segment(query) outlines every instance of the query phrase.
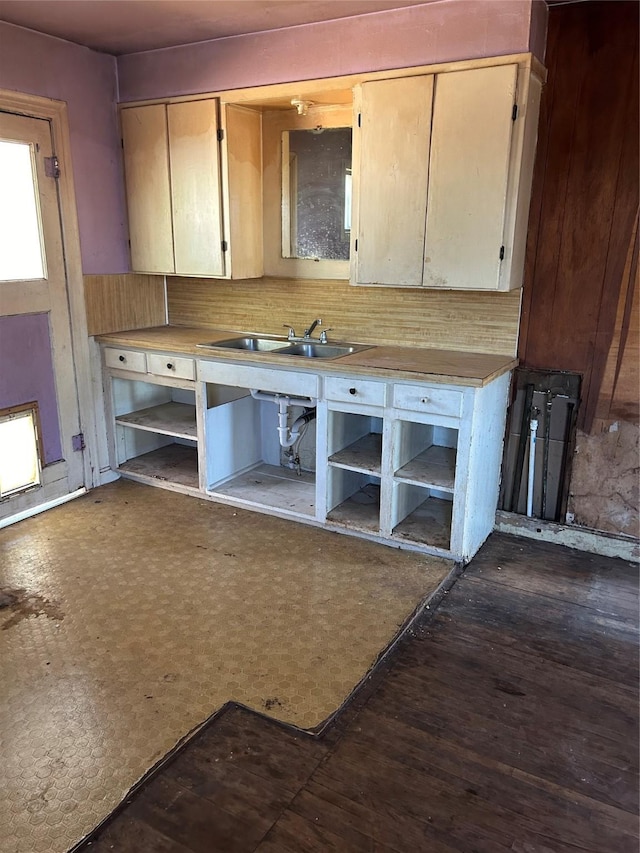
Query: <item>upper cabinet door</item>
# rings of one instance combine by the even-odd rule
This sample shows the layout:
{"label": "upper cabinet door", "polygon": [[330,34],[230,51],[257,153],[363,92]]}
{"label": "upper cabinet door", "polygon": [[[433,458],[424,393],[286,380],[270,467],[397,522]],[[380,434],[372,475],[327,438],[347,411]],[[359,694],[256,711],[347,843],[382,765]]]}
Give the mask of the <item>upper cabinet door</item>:
{"label": "upper cabinet door", "polygon": [[121,113],[132,269],[136,271],[150,273],[171,273],[175,271],[174,265],[169,168],[169,156],[165,104],[123,109]]}
{"label": "upper cabinet door", "polygon": [[504,233],[518,68],[512,64],[441,74],[437,77],[434,101],[424,260],[424,285],[431,287],[498,290],[501,266],[505,254]]}
{"label": "upper cabinet door", "polygon": [[169,104],[167,108],[173,226],[173,240],[176,274],[204,276],[225,276],[225,258],[222,250],[223,232],[218,131],[217,108],[215,100],[203,100]]}
{"label": "upper cabinet door", "polygon": [[365,82],[356,93],[356,111],[359,117],[354,130],[354,214],[352,228],[352,283],[400,286],[418,286],[422,284],[433,90],[433,75]]}

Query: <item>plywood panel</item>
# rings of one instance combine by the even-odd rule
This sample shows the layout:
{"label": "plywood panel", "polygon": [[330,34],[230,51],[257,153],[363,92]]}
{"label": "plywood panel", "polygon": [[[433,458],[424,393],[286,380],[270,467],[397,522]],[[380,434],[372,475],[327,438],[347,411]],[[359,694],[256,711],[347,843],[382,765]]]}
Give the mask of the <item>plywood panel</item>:
{"label": "plywood panel", "polygon": [[402,286],[421,286],[422,274],[431,127],[431,112],[433,93],[433,75],[366,83],[362,86],[359,105],[361,119],[360,138],[357,148],[358,160],[354,164],[355,184],[354,198],[359,199],[355,222],[358,247],[353,253],[354,282],[364,284],[384,284]]}
{"label": "plywood panel", "polygon": [[502,245],[512,127],[512,112],[516,91],[517,65],[508,65],[491,68],[475,69],[438,76],[435,90],[428,201],[424,272],[424,285],[436,287],[460,287],[476,289],[497,288],[500,268],[500,249]]}
{"label": "plywood panel", "polygon": [[161,325],[165,323],[165,307],[164,280],[161,276],[144,275],[132,273],[120,275],[88,275],[84,277],[84,286],[87,317],[88,334],[93,335]]}
{"label": "plywood panel", "polygon": [[183,103],[169,104],[167,108],[170,157],[175,263],[177,272],[187,275],[225,275],[225,263],[222,248],[222,213],[219,151],[217,137],[218,126],[216,100],[204,100]]}
{"label": "plywood panel", "polygon": [[292,323],[301,333],[314,317],[321,317],[330,339],[358,341],[365,343],[424,347],[514,356],[516,350],[521,292],[497,293],[471,293],[437,290],[352,287],[347,282],[332,280],[304,280],[269,278],[214,283],[205,279],[169,278],[168,283],[169,322],[173,324],[283,334],[283,323]]}
{"label": "plywood panel", "polygon": [[140,272],[165,273],[174,271],[169,172],[169,159],[166,120],[166,107],[161,104],[141,107],[123,109],[121,115],[132,269]]}

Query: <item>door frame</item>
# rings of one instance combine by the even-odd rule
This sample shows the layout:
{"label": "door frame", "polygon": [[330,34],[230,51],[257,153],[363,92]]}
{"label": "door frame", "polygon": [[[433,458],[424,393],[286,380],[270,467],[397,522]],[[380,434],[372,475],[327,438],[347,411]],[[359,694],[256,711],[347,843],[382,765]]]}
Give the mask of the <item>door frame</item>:
{"label": "door frame", "polygon": [[[0,110],[46,120],[50,122],[53,149],[60,165],[60,175],[57,182],[68,304],[70,320],[72,349],[78,395],[80,427],[84,437],[85,448],[83,454],[84,480],[86,490],[99,485],[98,447],[97,428],[92,390],[91,361],[85,303],[84,284],[72,160],[67,106],[66,102],[35,95],[0,89]],[[42,508],[36,507],[31,515],[37,513]],[[68,497],[73,497],[78,493],[73,493]]]}

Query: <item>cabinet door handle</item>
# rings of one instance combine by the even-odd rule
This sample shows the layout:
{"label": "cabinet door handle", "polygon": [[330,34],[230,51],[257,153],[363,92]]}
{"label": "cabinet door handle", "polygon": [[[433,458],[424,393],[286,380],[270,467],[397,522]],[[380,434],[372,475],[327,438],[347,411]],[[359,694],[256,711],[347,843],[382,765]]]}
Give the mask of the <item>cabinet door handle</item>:
{"label": "cabinet door handle", "polygon": [[119,357],[119,361],[121,362],[125,362],[126,360],[125,356],[124,355],[120,355]]}
{"label": "cabinet door handle", "polygon": [[353,387],[349,389],[349,393],[352,395],[356,395],[357,393],[357,389],[354,387]]}
{"label": "cabinet door handle", "polygon": [[171,362],[168,362],[166,366],[167,366],[167,369],[172,370],[174,366]]}

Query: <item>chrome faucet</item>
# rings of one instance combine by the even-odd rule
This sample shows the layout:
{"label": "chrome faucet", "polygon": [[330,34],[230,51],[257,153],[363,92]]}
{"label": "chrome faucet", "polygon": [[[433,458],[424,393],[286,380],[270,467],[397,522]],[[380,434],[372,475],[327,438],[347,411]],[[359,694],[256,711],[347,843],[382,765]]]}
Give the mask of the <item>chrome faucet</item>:
{"label": "chrome faucet", "polygon": [[[312,334],[316,327],[322,325],[322,320],[317,317],[304,332],[303,337],[300,337],[296,335],[294,327],[289,324],[284,324],[284,328],[288,329],[287,339],[292,342],[300,341],[301,342],[310,340]],[[319,341],[322,343],[327,343],[326,331],[323,331],[320,336]]]}
{"label": "chrome faucet", "polygon": [[315,328],[322,325],[321,317],[313,321],[309,328],[304,331],[304,338],[309,339]]}

